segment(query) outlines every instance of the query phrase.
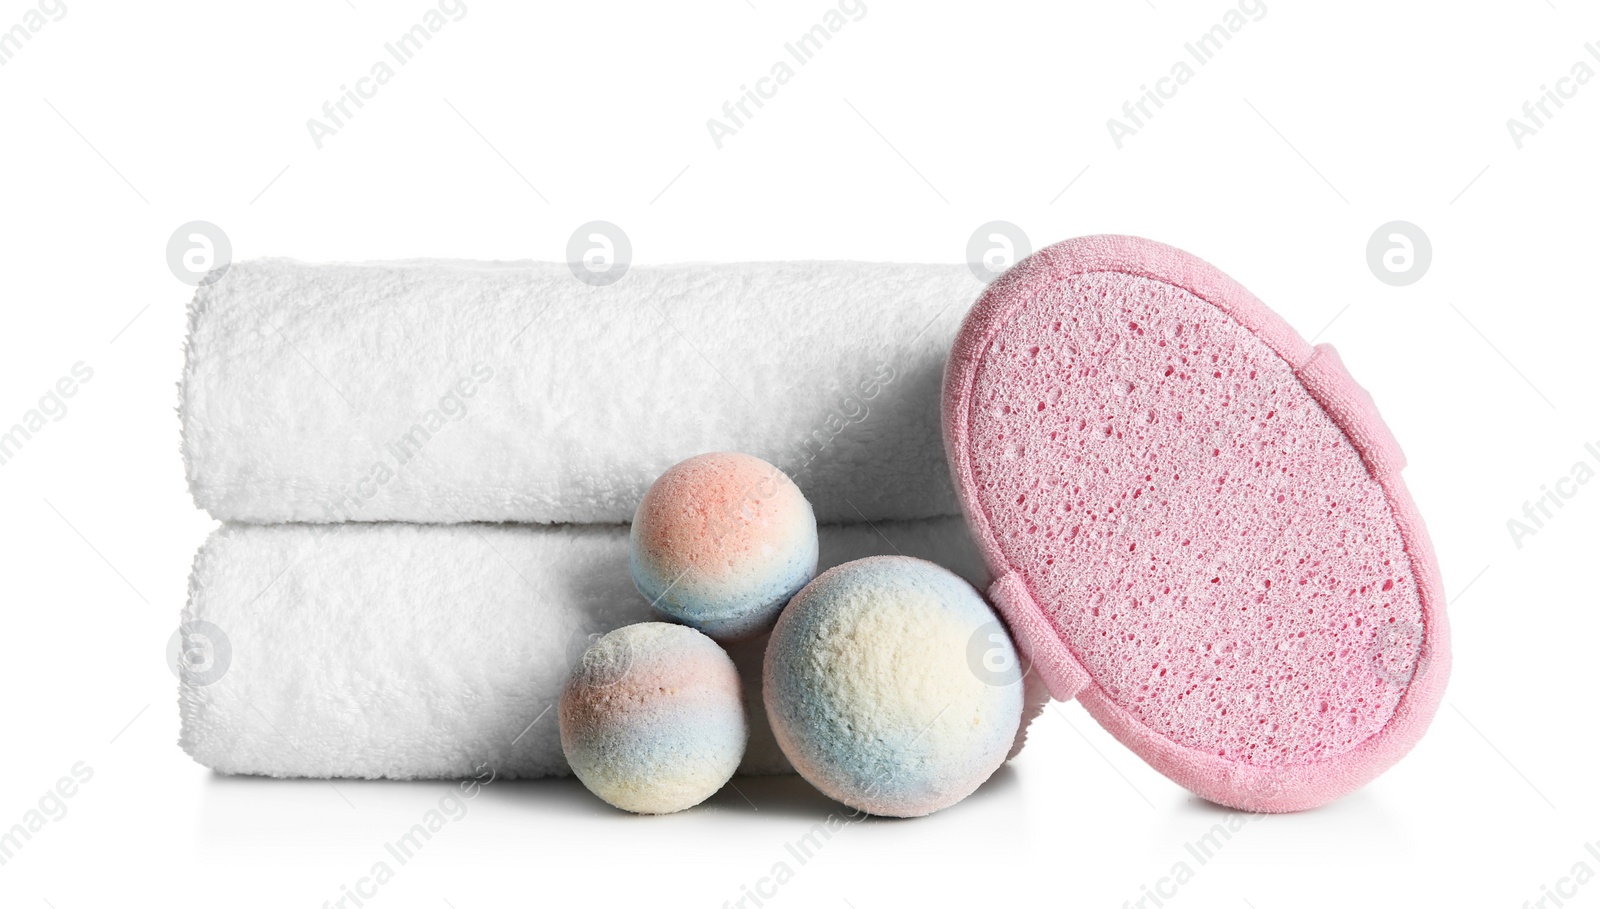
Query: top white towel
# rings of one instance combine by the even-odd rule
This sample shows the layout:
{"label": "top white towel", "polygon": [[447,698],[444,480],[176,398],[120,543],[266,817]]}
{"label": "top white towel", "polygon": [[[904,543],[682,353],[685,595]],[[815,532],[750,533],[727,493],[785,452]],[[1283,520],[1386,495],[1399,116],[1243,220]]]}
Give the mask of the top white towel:
{"label": "top white towel", "polygon": [[596,287],[579,281],[564,263],[415,262],[319,265],[272,259],[236,263],[220,282],[200,289],[193,300],[180,411],[188,482],[197,504],[219,519],[251,522],[372,520],[626,523],[650,482],[678,460],[709,450],[737,450],[765,458],[796,479],[823,522],[958,515],[942,449],[938,391],[953,333],[981,287],[965,266],[815,262],[635,267],[613,286]]}

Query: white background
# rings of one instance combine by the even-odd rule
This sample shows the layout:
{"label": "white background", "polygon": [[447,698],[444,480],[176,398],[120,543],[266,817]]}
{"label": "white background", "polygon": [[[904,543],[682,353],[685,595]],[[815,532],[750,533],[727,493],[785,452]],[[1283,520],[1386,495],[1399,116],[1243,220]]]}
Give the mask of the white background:
{"label": "white background", "polygon": [[[1118,151],[1105,123],[1224,14],[1225,2],[919,4],[874,0],[718,151],[704,124],[827,10],[825,2],[466,4],[466,8],[318,151],[304,124],[427,10],[425,2],[67,3],[0,71],[0,234],[6,267],[0,320],[0,424],[11,425],[80,360],[95,371],[67,412],[0,469],[4,602],[0,641],[0,828],[14,823],[79,760],[95,775],[0,872],[0,904],[61,909],[133,903],[316,907],[341,896],[448,785],[217,778],[177,749],[176,681],[163,663],[193,552],[213,524],[185,493],[174,410],[188,296],[163,260],[168,235],[193,218],[223,225],[239,258],[270,254],[322,260],[431,256],[560,259],[573,228],[594,218],[623,225],[641,262],[822,258],[957,262],[977,224],[1012,220],[1038,245],[1091,232],[1132,232],[1184,247],[1235,275],[1307,336],[1331,342],[1374,396],[1410,458],[1406,477],[1434,535],[1451,604],[1456,669],[1432,730],[1408,758],[1367,788],[1323,809],[1251,822],[1173,898],[1179,906],[1522,905],[1569,873],[1600,834],[1595,772],[1595,565],[1600,484],[1584,485],[1543,529],[1516,547],[1505,523],[1600,444],[1594,365],[1600,80],[1587,85],[1517,150],[1505,122],[1600,43],[1600,16],[1575,1],[1298,3],[1275,1]],[[832,839],[767,906],[1122,905],[1165,876],[1189,843],[1226,817],[1151,771],[1068,703],[1041,718],[1026,754],[968,801],[926,820],[861,822]],[[746,783],[685,814],[646,820],[611,811],[570,781],[491,785],[368,905],[440,907],[609,903],[722,906],[768,873],[788,843],[836,807],[794,780]],[[1380,284],[1364,261],[1369,234],[1394,218],[1420,224],[1434,244],[1431,270],[1409,288]],[[0,29],[21,21],[30,4],[4,0]],[[1600,905],[1599,880],[1570,905]]]}

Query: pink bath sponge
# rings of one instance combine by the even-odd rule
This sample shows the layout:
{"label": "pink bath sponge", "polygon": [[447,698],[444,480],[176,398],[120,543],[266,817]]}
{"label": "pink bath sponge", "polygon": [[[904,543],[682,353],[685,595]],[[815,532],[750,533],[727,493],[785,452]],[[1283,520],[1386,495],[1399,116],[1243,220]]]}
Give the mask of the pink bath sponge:
{"label": "pink bath sponge", "polygon": [[1250,811],[1293,811],[1326,803],[1367,783],[1403,756],[1424,732],[1441,698],[1450,658],[1439,572],[1423,523],[1400,477],[1403,455],[1365,392],[1350,378],[1330,345],[1311,346],[1244,288],[1203,261],[1171,247],[1131,237],[1099,236],[1058,243],[1024,260],[989,287],[969,314],[947,365],[944,392],[945,444],[965,513],[994,576],[990,594],[1056,698],[1076,698],[1111,733],[1164,774],[1208,800]]}

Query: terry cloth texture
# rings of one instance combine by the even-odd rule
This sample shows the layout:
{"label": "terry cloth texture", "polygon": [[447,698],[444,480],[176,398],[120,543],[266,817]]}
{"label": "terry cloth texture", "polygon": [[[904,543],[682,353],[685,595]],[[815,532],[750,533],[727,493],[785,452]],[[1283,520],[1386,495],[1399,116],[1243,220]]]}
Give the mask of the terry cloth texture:
{"label": "terry cloth texture", "polygon": [[1372,403],[1327,345],[1312,347],[1244,288],[1201,260],[1161,243],[1102,235],[1059,243],[1030,256],[989,287],[968,316],[951,352],[944,392],[946,448],[974,537],[996,579],[991,595],[1056,698],[1077,697],[1099,722],[1158,770],[1206,799],[1250,811],[1291,811],[1323,804],[1362,786],[1400,759],[1424,733],[1442,697],[1450,659],[1439,570],[1424,525],[1400,477],[1404,457]]}
{"label": "terry cloth texture", "polygon": [[[567,774],[555,710],[567,673],[594,637],[626,624],[659,619],[632,586],[628,570],[628,529],[624,526],[413,525],[390,523],[330,525],[224,525],[196,554],[184,618],[186,632],[206,638],[212,658],[203,677],[180,687],[181,746],[200,763],[224,773],[287,777],[468,778],[493,768],[502,779]],[[982,590],[990,577],[960,518],[821,527],[821,567],[874,555],[901,553],[943,564]],[[741,675],[752,732],[741,773],[791,772],[768,727],[761,696],[763,637],[729,648]]]}
{"label": "terry cloth texture", "polygon": [[941,450],[939,390],[945,358],[961,317],[981,288],[966,266],[816,262],[634,267],[614,285],[595,287],[577,280],[566,264],[419,262],[315,265],[272,259],[235,263],[222,280],[199,289],[192,302],[180,408],[187,479],[196,503],[220,520],[264,523],[356,521],[586,523],[627,523],[649,484],[677,461],[711,450],[739,451],[772,462],[796,481],[823,522],[921,518],[959,513]]}

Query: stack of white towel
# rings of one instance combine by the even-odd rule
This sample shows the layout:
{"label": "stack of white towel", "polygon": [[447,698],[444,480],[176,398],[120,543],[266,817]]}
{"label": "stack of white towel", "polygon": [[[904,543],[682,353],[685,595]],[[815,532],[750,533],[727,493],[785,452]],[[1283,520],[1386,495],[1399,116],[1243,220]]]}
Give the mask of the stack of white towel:
{"label": "stack of white towel", "polygon": [[[870,554],[901,553],[940,562],[984,590],[989,579],[958,515],[940,442],[939,386],[950,341],[979,287],[966,267],[817,263],[636,267],[608,288],[580,283],[564,264],[417,262],[323,266],[264,259],[234,265],[223,281],[200,289],[192,305],[180,410],[187,477],[196,502],[223,523],[196,555],[182,627],[211,646],[206,672],[184,672],[181,745],[199,762],[223,772],[316,777],[455,778],[494,768],[503,779],[566,773],[554,707],[569,668],[595,635],[653,616],[627,574],[627,523],[647,486],[672,463],[708,450],[744,451],[775,463],[798,482],[821,520],[822,568]],[[762,639],[733,650],[744,675],[753,731],[743,773],[787,771],[766,727],[759,694]]]}

